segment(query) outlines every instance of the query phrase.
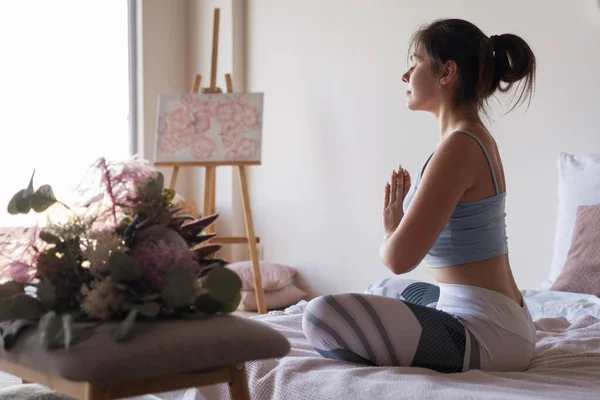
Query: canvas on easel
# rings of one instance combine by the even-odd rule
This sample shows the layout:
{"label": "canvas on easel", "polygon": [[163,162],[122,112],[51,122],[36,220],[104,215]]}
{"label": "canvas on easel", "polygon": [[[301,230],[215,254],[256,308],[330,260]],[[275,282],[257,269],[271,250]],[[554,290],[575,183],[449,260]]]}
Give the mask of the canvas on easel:
{"label": "canvas on easel", "polygon": [[156,137],[155,158],[156,162],[165,163],[171,162],[180,164],[201,162],[212,163],[242,162],[256,164],[261,164],[262,133],[263,93],[175,93],[159,95],[158,114],[158,131]]}
{"label": "canvas on easel", "polygon": [[[225,74],[227,89],[225,94],[216,84],[216,80],[220,11],[217,7],[214,11],[213,42],[211,65],[210,87],[201,88],[201,75],[197,74],[192,84],[191,93],[172,93],[159,96],[156,136],[156,145],[154,165],[158,167],[173,167],[169,188],[175,190],[180,167],[201,167],[205,168],[203,216],[216,215],[216,168],[222,166],[237,167],[246,235],[239,237],[216,236],[205,242],[213,244],[247,244],[249,249],[259,314],[265,314],[267,310],[257,248],[260,238],[255,235],[248,185],[247,167],[261,164],[263,97],[263,93],[234,93],[231,75]],[[213,233],[216,228],[214,224],[207,228],[207,233]]]}

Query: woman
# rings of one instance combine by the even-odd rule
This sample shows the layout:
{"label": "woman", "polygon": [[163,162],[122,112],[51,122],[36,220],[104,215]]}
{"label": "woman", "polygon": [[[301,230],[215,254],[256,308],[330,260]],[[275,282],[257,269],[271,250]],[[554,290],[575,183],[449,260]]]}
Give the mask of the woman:
{"label": "woman", "polygon": [[535,342],[535,328],[530,314],[512,275],[508,254],[505,219],[505,180],[501,161],[495,141],[482,122],[480,115],[487,100],[498,91],[507,92],[514,83],[522,84],[517,104],[532,94],[536,64],[533,52],[522,38],[509,34],[488,37],[472,23],[457,19],[447,19],[434,22],[416,32],[411,43],[411,66],[402,78],[407,85],[408,109],[432,112],[439,122],[441,137],[436,149],[425,163],[412,184],[410,174],[401,167],[392,173],[391,180],[385,187],[383,220],[386,233],[379,253],[384,265],[397,275],[409,272],[422,262],[429,268],[439,285],[394,278],[371,285],[363,295],[351,293],[323,296],[310,301],[304,314],[303,327],[306,337],[315,349],[325,357],[370,365],[421,367],[447,373],[478,369],[490,371],[522,371],[527,369],[533,354]]}

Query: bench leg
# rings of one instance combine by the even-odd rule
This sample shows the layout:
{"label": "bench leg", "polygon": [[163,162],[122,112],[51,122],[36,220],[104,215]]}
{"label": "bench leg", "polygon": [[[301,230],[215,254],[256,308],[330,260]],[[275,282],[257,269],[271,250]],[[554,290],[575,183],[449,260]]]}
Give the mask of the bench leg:
{"label": "bench leg", "polygon": [[239,365],[231,367],[231,375],[232,379],[229,385],[230,395],[233,400],[250,400],[249,388],[248,387],[247,376],[244,363],[237,364]]}
{"label": "bench leg", "polygon": [[109,392],[105,389],[104,389],[97,385],[91,383],[87,383],[85,388],[83,400],[109,400],[110,398]]}

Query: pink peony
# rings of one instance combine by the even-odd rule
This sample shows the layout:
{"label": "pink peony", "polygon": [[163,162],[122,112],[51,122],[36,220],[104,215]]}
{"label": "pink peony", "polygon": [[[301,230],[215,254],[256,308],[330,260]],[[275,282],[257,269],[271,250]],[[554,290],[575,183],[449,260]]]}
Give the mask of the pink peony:
{"label": "pink peony", "polygon": [[196,256],[194,252],[178,243],[160,239],[148,238],[135,246],[132,250],[130,254],[139,264],[142,277],[149,282],[152,288],[157,291],[161,291],[163,287],[168,270],[176,266],[180,266],[188,268],[195,274],[199,272],[199,266],[196,260]]}

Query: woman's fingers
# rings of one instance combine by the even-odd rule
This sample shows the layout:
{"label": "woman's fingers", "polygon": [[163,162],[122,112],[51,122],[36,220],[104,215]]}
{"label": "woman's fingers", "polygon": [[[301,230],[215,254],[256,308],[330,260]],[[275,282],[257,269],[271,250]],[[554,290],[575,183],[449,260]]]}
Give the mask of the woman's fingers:
{"label": "woman's fingers", "polygon": [[404,189],[403,198],[407,196],[409,189],[410,191],[411,183],[411,179],[410,175],[407,170],[404,170],[404,177],[405,175],[404,182]]}
{"label": "woman's fingers", "polygon": [[392,172],[391,181],[391,196],[390,200],[391,202],[395,202],[396,201],[397,193],[397,174],[395,170]]}
{"label": "woman's fingers", "polygon": [[385,208],[389,205],[390,197],[390,184],[388,183],[386,183],[385,189],[384,204],[384,208]]}
{"label": "woman's fingers", "polygon": [[398,199],[402,199],[403,201],[404,195],[403,197],[404,189],[404,171],[400,164],[398,171],[397,178],[398,183],[397,184],[397,189],[396,198]]}

